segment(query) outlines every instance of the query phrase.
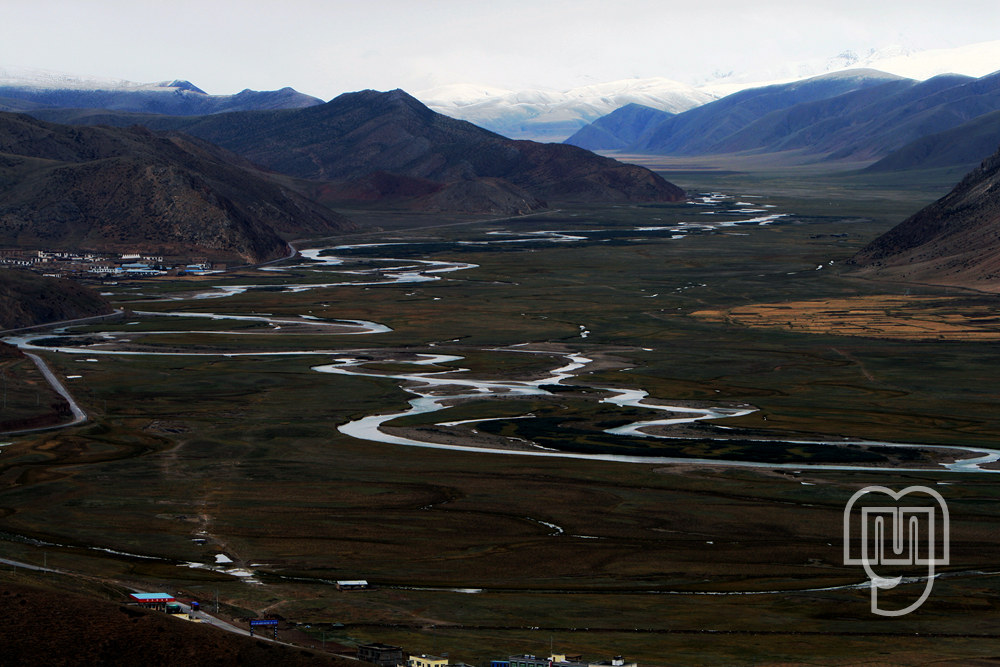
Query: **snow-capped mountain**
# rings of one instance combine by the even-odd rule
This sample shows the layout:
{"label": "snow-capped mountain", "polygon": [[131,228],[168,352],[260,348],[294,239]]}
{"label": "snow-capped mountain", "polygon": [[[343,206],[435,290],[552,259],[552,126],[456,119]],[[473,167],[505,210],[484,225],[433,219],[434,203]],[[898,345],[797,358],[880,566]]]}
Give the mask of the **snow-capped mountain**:
{"label": "snow-capped mountain", "polygon": [[510,137],[552,141],[561,141],[592,121],[617,109],[633,103],[672,113],[679,113],[742,90],[792,82],[834,72],[867,68],[918,80],[924,80],[940,74],[951,73],[980,77],[1000,69],[1000,41],[990,41],[950,49],[916,50],[900,46],[891,46],[862,53],[847,50],[830,58],[788,63],[766,70],[720,73],[691,85],[663,78],[628,79],[563,90],[512,90],[474,84],[450,85],[418,92],[414,95],[434,110],[449,116],[469,121]]}
{"label": "snow-capped mountain", "polygon": [[663,78],[624,80],[585,86],[563,91],[547,90],[512,90],[472,84],[449,85],[418,92],[414,95],[434,111],[470,122],[509,137],[545,141],[560,141],[596,119],[628,104],[634,103],[674,113],[678,113],[713,100],[716,96],[682,83]]}
{"label": "snow-capped mountain", "polygon": [[276,91],[252,91],[248,89],[234,95],[210,95],[188,81],[178,80],[149,83],[138,83],[126,80],[83,76],[45,70],[0,67],[0,110],[23,111],[44,108],[83,108],[176,115],[199,115],[241,110],[299,108],[321,104],[322,100],[286,88]]}
{"label": "snow-capped mountain", "polygon": [[848,49],[831,58],[788,63],[765,71],[718,73],[713,77],[700,81],[696,87],[698,90],[722,97],[744,89],[787,83],[828,73],[861,68],[877,70],[916,80],[925,80],[941,74],[961,74],[978,78],[1000,70],[1000,40],[978,43],[947,49],[916,50],[900,45],[893,45],[860,53]]}
{"label": "snow-capped mountain", "polygon": [[0,87],[16,87],[42,90],[135,91],[148,90],[161,91],[186,90],[206,94],[201,90],[186,81],[167,81],[152,83],[138,83],[122,79],[104,78],[85,75],[78,75],[47,70],[6,67],[0,67]]}

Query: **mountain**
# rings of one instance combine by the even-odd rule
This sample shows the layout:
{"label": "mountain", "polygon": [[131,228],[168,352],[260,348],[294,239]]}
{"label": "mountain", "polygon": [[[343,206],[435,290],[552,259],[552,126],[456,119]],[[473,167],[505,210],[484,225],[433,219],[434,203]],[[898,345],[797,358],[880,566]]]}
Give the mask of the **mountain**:
{"label": "mountain", "polygon": [[[868,71],[849,71],[820,77],[797,83],[747,90],[653,124],[642,135],[628,143],[623,133],[617,150],[672,155],[783,154],[801,162],[838,161],[873,162],[914,143],[905,153],[881,165],[878,169],[913,168],[919,161],[931,166],[974,165],[988,154],[999,140],[989,136],[996,124],[987,116],[1000,108],[1000,72],[976,79],[961,75],[941,75],[921,82]],[[590,139],[593,135],[582,132],[567,141],[590,148],[609,145],[609,139]],[[953,130],[927,145],[926,137]]]}
{"label": "mountain", "polygon": [[457,84],[417,92],[415,96],[436,112],[472,123],[508,137],[551,142],[560,142],[595,120],[629,104],[637,104],[672,113],[678,113],[716,99],[717,96],[682,83],[663,78],[622,80],[579,87],[567,90],[511,90],[485,86]]}
{"label": "mountain", "polygon": [[[372,193],[374,174],[389,174],[392,179],[376,179],[398,190],[408,178],[406,188],[420,187],[418,181],[430,182],[451,192],[437,203],[456,197],[461,191],[475,189],[475,196],[490,198],[489,211],[518,212],[538,209],[546,201],[678,201],[684,198],[683,191],[645,168],[624,164],[573,146],[512,140],[463,121],[456,120],[434,112],[404,91],[379,92],[370,90],[341,95],[327,104],[296,110],[240,112],[191,118],[171,117],[144,117],[141,122],[153,129],[181,131],[221,146],[265,168],[298,178],[335,182],[326,189],[337,194],[360,190]],[[114,116],[101,114],[102,122],[114,122]],[[135,122],[136,116],[126,116],[118,122]],[[464,182],[485,180],[474,187]]]}
{"label": "mountain", "polygon": [[1000,69],[1000,40],[962,45],[958,47],[935,49],[914,49],[896,45],[870,50],[862,55],[848,50],[841,55],[845,60],[847,68],[870,68],[888,72],[904,77],[919,80],[925,80],[939,75],[955,73],[976,78],[990,74]]}
{"label": "mountain", "polygon": [[871,173],[943,168],[959,168],[970,169],[988,157],[1000,140],[1000,110],[977,117],[952,129],[927,135],[904,145],[868,167],[864,170]]}
{"label": "mountain", "polygon": [[693,82],[697,90],[722,98],[741,90],[793,82],[826,74],[856,69],[872,69],[915,80],[924,80],[945,74],[958,74],[975,78],[982,77],[1000,69],[1000,40],[943,49],[918,49],[896,44],[860,51],[847,49],[832,57],[802,61],[784,62],[775,67],[750,71],[719,71]]}
{"label": "mountain", "polygon": [[[468,121],[509,137],[561,142],[595,120],[631,103],[678,114],[744,90],[791,84],[812,78],[859,69],[875,70],[908,79],[923,80],[944,74],[955,73],[978,78],[1000,69],[1000,40],[947,49],[920,50],[894,45],[860,52],[845,50],[830,58],[787,63],[768,70],[718,72],[691,85],[663,78],[630,79],[600,83],[564,90],[537,89],[517,90],[470,84],[448,85],[418,92],[414,95],[436,112]],[[590,148],[590,143],[571,143]]]}
{"label": "mountain", "polygon": [[69,280],[47,277],[32,272],[12,269],[2,269],[0,273],[0,329],[13,329],[60,321],[110,313],[112,308],[108,301],[90,289]]}
{"label": "mountain", "polygon": [[634,114],[628,111],[623,119],[604,117],[568,139],[567,143],[594,150],[606,150],[605,146],[614,145],[616,150],[667,155],[697,155],[728,151],[722,147],[730,136],[735,135],[772,114],[785,109],[794,109],[800,104],[835,98],[843,94],[873,88],[899,80],[897,76],[869,70],[859,70],[820,76],[805,80],[741,90],[715,101],[678,114],[659,118],[644,116],[641,121],[650,121],[636,133],[637,125],[621,122]]}
{"label": "mountain", "polygon": [[254,262],[282,257],[288,249],[280,234],[329,233],[351,227],[351,222],[289,189],[270,176],[250,167],[245,161],[203,141],[182,135],[156,136],[145,128],[75,127],[46,123],[25,115],[0,113],[0,245],[54,249],[63,248],[100,251],[129,250],[171,255],[194,254]]}
{"label": "mountain", "polygon": [[906,281],[969,287],[992,292],[1000,291],[1000,166],[1000,150],[965,177],[948,195],[928,206],[873,241],[850,260],[864,274]]}
{"label": "mountain", "polygon": [[751,151],[772,153],[799,149],[814,156],[837,160],[869,160],[878,158],[905,144],[931,133],[943,130],[1000,107],[1000,76],[994,75],[978,79],[955,75],[943,75],[921,82],[904,79],[846,93],[832,98],[799,104],[764,116],[710,148],[719,153]]}
{"label": "mountain", "polygon": [[806,103],[834,98],[844,94],[900,80],[896,76],[872,70],[852,70],[812,78],[792,83],[745,90],[678,115],[654,126],[627,149],[640,152],[667,155],[698,155],[729,152],[723,148],[730,137],[771,113]]}
{"label": "mountain", "polygon": [[322,100],[298,92],[288,87],[275,91],[254,91],[247,89],[233,95],[209,95],[188,81],[178,80],[147,84],[119,80],[90,78],[39,70],[17,70],[9,68],[0,70],[0,111],[27,111],[40,108],[104,109],[173,115],[200,115],[258,109],[300,108],[322,104]]}
{"label": "mountain", "polygon": [[598,119],[579,130],[567,139],[565,143],[593,150],[620,150],[632,145],[652,127],[673,117],[675,114],[633,103],[622,107],[611,113]]}

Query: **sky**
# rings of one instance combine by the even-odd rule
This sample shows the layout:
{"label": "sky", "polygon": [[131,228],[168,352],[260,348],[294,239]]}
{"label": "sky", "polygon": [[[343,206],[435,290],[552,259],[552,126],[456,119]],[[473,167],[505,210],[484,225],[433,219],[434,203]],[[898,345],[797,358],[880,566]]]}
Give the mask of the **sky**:
{"label": "sky", "polygon": [[1000,2],[920,0],[699,1],[649,0],[279,0],[0,0],[0,67],[42,69],[141,82],[186,79],[211,94],[230,94],[245,89],[270,90],[288,86],[326,100],[349,90],[401,88],[413,92],[451,83],[470,83],[516,89],[546,88],[562,90],[587,84],[631,78],[663,77],[698,84],[718,72],[772,72],[785,63],[829,58],[849,49],[861,53],[895,44],[915,49],[951,48],[1000,38]]}

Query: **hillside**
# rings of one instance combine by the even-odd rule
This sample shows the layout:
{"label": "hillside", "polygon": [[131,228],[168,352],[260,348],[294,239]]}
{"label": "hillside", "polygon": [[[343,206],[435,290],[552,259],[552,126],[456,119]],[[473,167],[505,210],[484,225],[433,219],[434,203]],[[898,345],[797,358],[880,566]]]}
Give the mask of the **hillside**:
{"label": "hillside", "polygon": [[107,300],[88,288],[68,280],[45,277],[32,272],[3,268],[0,272],[0,329],[11,329],[64,320],[80,318],[110,313],[113,309]]}
{"label": "hillside", "polygon": [[[142,121],[148,128],[179,130],[228,149],[257,164],[294,177],[337,182],[338,191],[348,192],[356,186],[372,192],[365,182],[375,173],[386,173],[398,178],[423,179],[455,191],[455,182],[491,179],[488,187],[473,188],[478,196],[486,196],[492,206],[505,199],[509,213],[537,209],[543,201],[677,201],[684,198],[683,191],[646,169],[621,163],[573,146],[511,140],[468,123],[437,114],[405,92],[398,90],[389,92],[365,91],[341,95],[325,105],[296,110],[233,113],[193,118],[148,117]],[[105,113],[103,122],[113,120]]]}
{"label": "hillside", "polygon": [[814,101],[829,99],[848,93],[900,80],[900,77],[872,70],[852,70],[812,78],[792,83],[775,85],[741,91],[678,115],[651,128],[629,149],[645,153],[671,155],[697,155],[724,152],[721,147],[729,137],[771,113]]}
{"label": "hillside", "polygon": [[[893,156],[877,168],[883,170],[976,164],[990,153],[996,140],[989,139],[997,124],[988,117],[1000,108],[1000,72],[977,79],[949,73],[920,82],[863,70],[829,75],[799,82],[746,90],[667,119],[652,123],[638,137],[628,125],[614,124],[611,116],[596,121],[567,142],[595,149],[606,146],[628,152],[686,156],[741,154],[793,155],[800,162],[840,161],[870,162]],[[987,148],[980,145],[985,137]]]}
{"label": "hillside", "polygon": [[954,128],[922,137],[903,146],[866,168],[869,173],[956,167],[970,169],[987,158],[1000,142],[1000,109],[978,117]]}
{"label": "hillside", "polygon": [[11,246],[102,251],[141,251],[170,255],[197,253],[254,263],[283,256],[288,250],[281,234],[329,233],[352,227],[347,219],[301,196],[242,160],[202,141],[180,135],[158,136],[143,128],[71,127],[47,123],[22,115],[0,113],[0,246]]}
{"label": "hillside", "polygon": [[676,114],[633,103],[622,107],[582,128],[565,140],[565,143],[591,150],[617,150],[624,149],[638,141],[650,128],[668,120]]}
{"label": "hillside", "polygon": [[965,177],[948,195],[928,206],[876,239],[858,253],[851,261],[865,275],[898,280],[969,287],[994,292],[1000,291],[1000,150]]}
{"label": "hillside", "polygon": [[7,620],[0,629],[0,643],[3,647],[3,665],[115,666],[140,665],[169,667],[190,664],[226,667],[254,667],[322,665],[335,666],[359,663],[342,658],[326,655],[322,651],[285,646],[228,633],[221,630],[171,617],[161,612],[145,610],[64,591],[20,584],[5,583],[0,592],[0,600],[9,612]]}

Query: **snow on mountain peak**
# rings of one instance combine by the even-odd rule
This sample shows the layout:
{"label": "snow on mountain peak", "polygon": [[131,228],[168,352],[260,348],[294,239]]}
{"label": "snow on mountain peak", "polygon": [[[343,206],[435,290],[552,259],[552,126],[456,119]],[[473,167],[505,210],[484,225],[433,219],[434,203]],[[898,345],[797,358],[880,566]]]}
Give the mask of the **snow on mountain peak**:
{"label": "snow on mountain peak", "polygon": [[182,90],[204,94],[204,92],[188,81],[179,80],[150,83],[139,83],[121,79],[107,78],[73,74],[51,70],[10,67],[0,67],[0,86],[52,90],[82,90],[127,91],[154,90],[165,91]]}
{"label": "snow on mountain peak", "polygon": [[475,84],[454,84],[417,92],[415,96],[432,109],[440,113],[471,122],[509,137],[534,139],[542,141],[561,141],[592,121],[630,103],[634,103],[676,113],[692,108],[713,100],[715,96],[679,82],[664,78],[624,79],[623,80],[587,85],[565,90],[532,89],[528,90],[510,90]]}

